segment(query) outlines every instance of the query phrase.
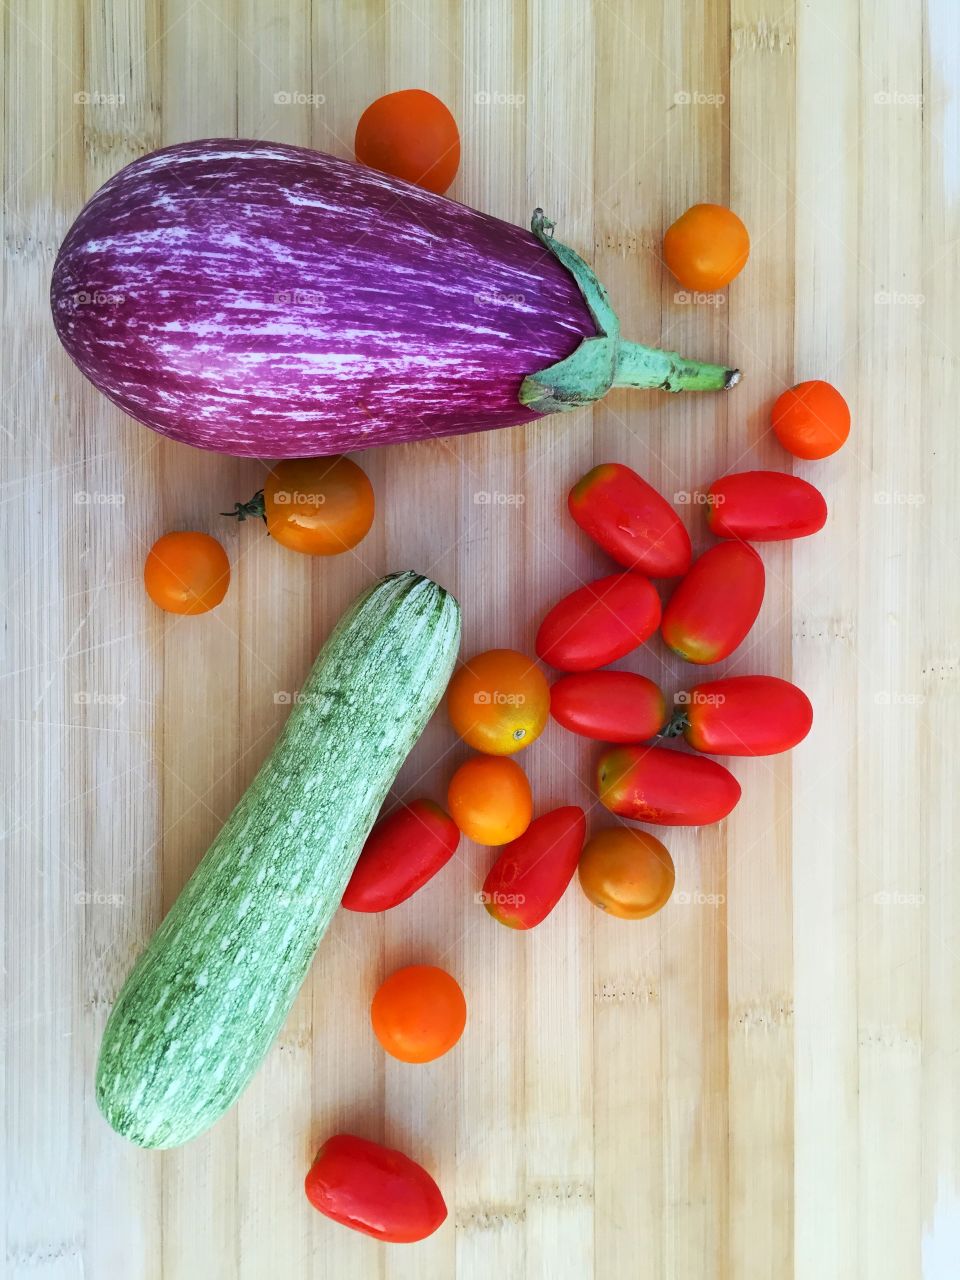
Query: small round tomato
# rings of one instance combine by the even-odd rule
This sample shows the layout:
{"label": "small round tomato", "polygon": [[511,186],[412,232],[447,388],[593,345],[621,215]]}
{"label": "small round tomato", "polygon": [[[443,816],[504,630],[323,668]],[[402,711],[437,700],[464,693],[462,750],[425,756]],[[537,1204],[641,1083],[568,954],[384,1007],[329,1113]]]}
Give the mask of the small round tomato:
{"label": "small round tomato", "polygon": [[525,831],[532,817],[532,795],[527,777],[519,765],[508,757],[479,755],[470,758],[457,769],[450,781],[448,792],[448,807],[454,820],[465,835],[479,844],[492,846],[505,844],[515,839]]}
{"label": "small round tomato", "polygon": [[740,273],[747,261],[750,248],[749,236],[743,222],[730,210],[720,205],[704,203],[692,206],[668,228],[663,241],[664,260],[674,276],[686,289],[711,291],[723,288]]}
{"label": "small round tomato", "polygon": [[851,421],[849,407],[840,392],[826,381],[812,380],[800,383],[781,394],[775,402],[772,412],[772,426],[781,445],[795,457],[810,460],[822,459],[838,451],[848,438]]}
{"label": "small round tomato", "polygon": [[398,969],[380,985],[372,1001],[371,1018],[374,1033],[386,1052],[401,1061],[411,1063],[427,1063],[447,1053],[462,1036],[466,1020],[466,1003],[460,986],[450,974],[436,966],[414,965]]}
{"label": "small round tomato", "polygon": [[455,119],[443,102],[425,90],[409,89],[388,94],[374,101],[362,114],[355,134],[355,155],[359,162],[441,195],[445,193],[455,178],[460,163],[460,137]]}
{"label": "small round tomato", "polygon": [[343,456],[283,460],[274,466],[266,480],[263,497],[264,514],[269,534],[283,546],[306,554],[325,556],[339,554],[355,547],[368,533],[373,522],[375,503],[373,489],[364,471],[353,461]]}
{"label": "small round tomato", "polygon": [[626,919],[641,919],[656,913],[667,903],[675,885],[675,867],[670,854],[664,845],[647,831],[623,828],[606,828],[594,835],[584,847],[579,864],[579,879],[584,892],[590,901],[613,916]]}
{"label": "small round tomato", "polygon": [[223,600],[230,582],[230,566],[225,550],[215,538],[201,531],[170,532],[156,541],[148,554],[144,568],[145,588],[152,601],[165,611],[183,615],[198,615],[213,609]]}
{"label": "small round tomato", "polygon": [[509,648],[485,651],[470,659],[455,673],[448,687],[447,706],[451,724],[460,737],[475,750],[494,755],[509,755],[521,750],[539,737],[547,721],[550,702],[549,685],[533,659]]}

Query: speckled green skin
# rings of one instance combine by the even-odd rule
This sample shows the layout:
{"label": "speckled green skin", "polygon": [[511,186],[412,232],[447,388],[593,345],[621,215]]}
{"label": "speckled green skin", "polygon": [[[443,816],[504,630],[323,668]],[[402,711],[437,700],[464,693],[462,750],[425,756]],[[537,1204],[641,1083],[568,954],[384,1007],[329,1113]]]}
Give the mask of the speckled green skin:
{"label": "speckled green skin", "polygon": [[241,1094],[272,1044],[307,973],[318,944],[341,899],[366,836],[399,769],[446,689],[459,646],[461,612],[455,599],[430,580],[409,572],[384,579],[353,602],[322,650],[276,746],[171,909],[121,990],[105,1030],[97,1069],[96,1098],[103,1115],[117,1132],[142,1147],[167,1148],[187,1142],[213,1124]]}

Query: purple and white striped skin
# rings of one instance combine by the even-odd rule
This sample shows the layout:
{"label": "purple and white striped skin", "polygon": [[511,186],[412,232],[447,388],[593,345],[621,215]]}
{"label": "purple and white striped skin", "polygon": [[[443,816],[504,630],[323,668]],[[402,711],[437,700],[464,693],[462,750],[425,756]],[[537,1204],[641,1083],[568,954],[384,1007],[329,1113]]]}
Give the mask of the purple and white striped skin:
{"label": "purple and white striped skin", "polygon": [[216,139],[172,146],[137,160],[110,179],[87,204],[63,241],[54,270],[50,297],[58,336],[82,372],[123,411],[166,436],[200,447],[242,456],[281,458],[341,453],[377,445],[514,425],[541,417],[517,401],[523,378],[564,358],[598,330],[574,278],[532,233],[371,169],[309,150],[272,143]]}

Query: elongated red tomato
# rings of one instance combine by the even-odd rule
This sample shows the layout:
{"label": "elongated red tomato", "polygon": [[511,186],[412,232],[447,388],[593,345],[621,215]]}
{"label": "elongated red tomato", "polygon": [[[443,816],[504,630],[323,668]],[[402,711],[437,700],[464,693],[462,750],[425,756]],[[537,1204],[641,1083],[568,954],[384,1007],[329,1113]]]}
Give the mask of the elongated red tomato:
{"label": "elongated red tomato", "polygon": [[652,635],[661,620],[661,605],[656,591],[647,577],[636,572],[623,572],[598,579],[562,598],[543,619],[536,637],[536,652],[541,659],[559,669],[569,671],[585,671],[604,666],[626,655]]}
{"label": "elongated red tomato", "polygon": [[627,568],[639,570],[655,578],[680,576],[687,572],[693,557],[690,538],[678,515],[663,497],[632,469],[620,463],[599,464],[584,475],[571,490],[568,497],[568,508],[575,522],[615,561]]}
{"label": "elongated red tomato", "polygon": [[384,911],[406,900],[429,880],[449,861],[459,844],[460,832],[456,824],[440,806],[427,799],[418,799],[408,805],[404,804],[376,823],[367,838],[342,900],[342,905],[349,910],[368,913]]}
{"label": "elongated red tomato", "polygon": [[550,690],[550,710],[553,717],[565,728],[586,737],[608,742],[639,742],[658,734],[667,721],[666,701],[660,688],[652,681],[642,675],[616,671],[594,671],[566,675],[555,681]]}
{"label": "elongated red tomato", "polygon": [[776,541],[808,536],[820,530],[826,522],[827,506],[820,491],[800,477],[785,473],[769,471],[750,471],[722,476],[710,485],[707,521],[711,532],[718,537],[757,541]]}
{"label": "elongated red tomato", "polygon": [[730,813],[740,798],[741,788],[735,777],[724,767],[711,760],[667,748],[648,746],[620,746],[605,752],[597,764],[597,783],[599,799],[610,811],[624,817],[659,825],[704,825],[720,821]]}
{"label": "elongated red tomato", "polygon": [[424,1168],[401,1152],[353,1135],[339,1134],[327,1140],[320,1149],[305,1180],[305,1192],[312,1206],[334,1221],[386,1242],[405,1243],[421,1240],[432,1234],[445,1221],[447,1210],[440,1188]]}
{"label": "elongated red tomato", "polygon": [[748,676],[727,678],[698,684],[686,693],[678,714],[671,723],[670,733],[682,732],[686,741],[698,751],[724,755],[753,756],[775,754],[791,749],[806,737],[812,725],[813,711],[809,700],[803,691],[789,681],[769,676]]}
{"label": "elongated red tomato", "polygon": [[759,614],[764,592],[764,568],[759,556],[748,544],[738,541],[723,541],[712,547],[699,558],[675,590],[664,610],[662,628],[663,640],[672,650],[687,661],[696,664],[709,664],[726,658],[741,644]]}
{"label": "elongated red tomato", "polygon": [[586,832],[585,813],[579,806],[565,806],[546,813],[534,820],[523,834],[503,849],[487,876],[483,887],[482,898],[488,912],[501,923],[513,928],[524,930],[538,925],[556,906],[576,871]]}

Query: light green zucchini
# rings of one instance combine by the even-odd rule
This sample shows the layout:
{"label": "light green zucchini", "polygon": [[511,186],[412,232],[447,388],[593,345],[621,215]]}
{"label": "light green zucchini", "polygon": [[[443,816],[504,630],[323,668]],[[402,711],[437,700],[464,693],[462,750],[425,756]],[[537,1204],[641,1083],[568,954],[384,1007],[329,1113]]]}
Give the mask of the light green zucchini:
{"label": "light green zucchini", "polygon": [[123,986],[106,1026],[97,1067],[96,1097],[104,1116],[117,1132],[142,1147],[162,1148],[179,1145],[202,1133],[238,1099],[272,1044],[307,973],[318,944],[341,899],[365,839],[399,769],[440,700],[453,669],[460,638],[460,610],[455,599],[430,579],[408,572],[383,579],[354,602],[327,641],[272,752],[178,898]]}

